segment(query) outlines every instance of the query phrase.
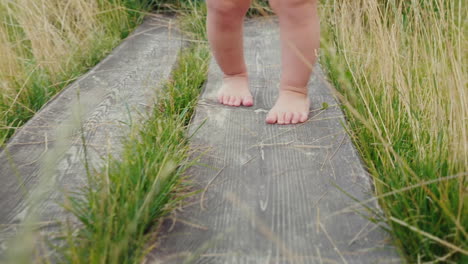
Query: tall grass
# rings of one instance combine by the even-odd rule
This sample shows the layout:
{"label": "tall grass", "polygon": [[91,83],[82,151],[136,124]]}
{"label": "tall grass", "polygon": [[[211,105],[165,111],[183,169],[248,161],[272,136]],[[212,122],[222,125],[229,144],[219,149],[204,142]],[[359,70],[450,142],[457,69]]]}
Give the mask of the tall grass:
{"label": "tall grass", "polygon": [[67,1],[55,0],[0,0],[0,147],[8,137],[38,111],[46,102],[87,69],[95,64],[101,59],[127,35],[139,21],[142,16],[141,12],[152,4],[153,0],[138,0],[134,1],[126,0],[71,0]]}
{"label": "tall grass", "polygon": [[[206,77],[208,54],[206,46],[198,44],[184,51],[179,58],[179,64],[165,88],[158,96],[158,101],[149,117],[141,124],[134,124],[132,132],[124,143],[124,150],[118,159],[110,157],[104,168],[98,173],[91,172],[86,186],[68,198],[64,205],[78,220],[61,235],[47,238],[55,241],[45,245],[41,241],[33,242],[36,237],[31,229],[27,229],[8,252],[8,259],[13,263],[30,263],[34,257],[34,262],[45,263],[53,262],[80,263],[140,263],[147,250],[148,242],[154,234],[150,231],[156,228],[158,219],[170,210],[182,196],[179,191],[185,189],[180,177],[189,165],[186,128],[194,109],[200,89]],[[12,132],[7,128],[19,126],[57,92],[81,72],[97,62],[133,28],[147,8],[154,5],[159,9],[170,10],[181,5],[163,5],[162,1],[138,0],[109,1],[105,0],[31,1],[8,2],[1,0],[2,21],[0,38],[6,39],[2,43],[8,52],[0,54],[8,59],[2,60],[2,92],[0,113],[4,139]],[[200,18],[192,13],[184,28],[194,29],[204,22],[193,23]],[[38,32],[34,33],[32,29],[35,23],[46,24],[36,28]],[[30,19],[34,22],[20,24],[20,19]],[[35,19],[24,17],[32,13],[36,15]],[[23,119],[21,110],[28,112]],[[31,108],[30,104],[36,104],[37,108]],[[194,34],[193,38],[203,38]],[[27,243],[21,243],[21,239],[25,239]],[[32,32],[26,31],[29,25]]]}
{"label": "tall grass", "polygon": [[[446,263],[467,263],[468,189],[466,177],[468,170],[468,112],[466,32],[467,6],[460,0],[405,1],[401,0],[321,0],[323,39],[321,61],[326,67],[346,111],[353,137],[375,181],[376,191],[394,237],[409,263],[435,262]],[[81,230],[66,237],[67,242],[62,250],[64,259],[70,262],[85,263],[118,262],[133,263],[140,261],[154,217],[164,214],[174,202],[169,191],[180,187],[177,182],[188,164],[185,131],[206,66],[207,51],[199,46],[182,56],[180,67],[149,120],[126,142],[122,162],[112,161],[102,173],[92,176],[91,183],[96,188],[85,189],[67,207],[84,223]],[[140,16],[138,11],[154,4],[159,8],[193,15],[184,17],[184,28],[192,32],[192,38],[202,43],[205,39],[203,19],[206,11],[200,1],[157,0],[151,1],[59,0],[0,0],[0,144],[50,98],[81,72],[95,63],[122,38],[126,36]],[[259,9],[252,13],[265,13]]]}
{"label": "tall grass", "polygon": [[459,263],[467,261],[468,195],[467,175],[468,171],[468,104],[466,35],[468,11],[467,6],[458,0],[451,1],[435,0],[431,1],[361,0],[348,1],[340,0],[323,0],[322,23],[324,34],[322,63],[326,64],[330,77],[340,93],[351,127],[354,139],[375,181],[377,192],[381,197],[380,201],[397,242],[410,263],[429,261]]}
{"label": "tall grass", "polygon": [[200,88],[206,77],[208,52],[204,46],[185,51],[181,56],[179,67],[174,74],[173,79],[160,96],[150,118],[136,128],[126,141],[122,158],[117,160],[112,159],[100,174],[90,177],[89,188],[85,188],[81,194],[72,198],[68,208],[77,216],[82,225],[77,235],[70,234],[64,251],[65,259],[70,263],[140,263],[145,254],[146,245],[153,234],[150,231],[157,227],[158,219],[169,211],[181,197],[180,192],[184,185],[180,182],[185,170],[192,163],[187,159],[188,149],[185,129],[195,107]]}
{"label": "tall grass", "polygon": [[208,50],[205,45],[198,44],[184,50],[180,55],[177,67],[163,90],[158,92],[157,102],[142,123],[132,124],[131,132],[124,141],[123,149],[118,158],[109,156],[104,165],[98,172],[88,171],[87,184],[66,197],[63,205],[74,217],[70,223],[67,219],[57,219],[63,228],[56,233],[46,233],[47,237],[38,234],[31,224],[37,224],[37,219],[31,219],[31,215],[27,217],[28,222],[8,248],[6,263],[31,263],[33,258],[35,263],[140,263],[153,246],[151,242],[157,234],[158,225],[161,218],[178,205],[180,200],[191,194],[183,177],[186,169],[195,161],[187,159],[189,154],[187,127],[194,111],[200,90],[205,80],[208,66]]}
{"label": "tall grass", "polygon": [[70,198],[68,209],[80,220],[81,226],[77,234],[69,233],[64,247],[60,250],[67,263],[141,263],[148,252],[148,243],[154,238],[160,219],[172,209],[181,199],[190,194],[185,188],[183,178],[185,171],[194,161],[188,159],[189,153],[187,127],[194,111],[201,88],[206,79],[209,59],[208,47],[203,43],[203,35],[195,32],[201,32],[200,26],[204,28],[203,20],[205,12],[202,6],[193,4],[191,13],[181,13],[181,30],[188,30],[192,38],[200,41],[180,53],[178,61],[178,66],[173,72],[171,78],[162,91],[158,93],[157,101],[148,119],[141,124],[135,124],[133,131],[125,142],[123,153],[119,159],[111,159],[101,173],[91,176],[86,188],[77,195]]}

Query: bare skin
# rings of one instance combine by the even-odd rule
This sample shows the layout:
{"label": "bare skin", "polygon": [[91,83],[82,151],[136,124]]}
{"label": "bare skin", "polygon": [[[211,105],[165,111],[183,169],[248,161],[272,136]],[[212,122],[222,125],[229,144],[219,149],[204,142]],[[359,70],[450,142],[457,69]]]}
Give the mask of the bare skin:
{"label": "bare skin", "polygon": [[223,83],[218,93],[218,99],[219,103],[226,105],[233,106],[245,106],[249,107],[253,105],[253,98],[249,89],[248,85],[248,81],[247,74],[244,73],[242,74],[233,75],[229,76],[225,76],[223,79]]}
{"label": "bare skin", "polygon": [[[310,105],[308,97],[307,85],[312,71],[312,67],[316,61],[316,54],[319,47],[320,26],[317,10],[317,0],[270,0],[270,5],[279,18],[281,40],[282,62],[282,73],[278,98],[275,104],[267,115],[266,122],[272,124],[295,124],[307,121]],[[218,99],[220,103],[232,106],[253,106],[253,99],[248,86],[248,80],[243,51],[243,20],[252,0],[207,0],[208,6],[208,18],[207,25],[209,41],[216,59],[224,74],[223,84],[219,90]]]}
{"label": "bare skin", "polygon": [[243,47],[243,20],[251,2],[250,0],[207,0],[207,6],[209,11],[207,18],[207,27],[208,39],[215,58],[218,64],[224,73],[223,83],[218,93],[218,101],[224,105],[237,106],[253,106],[253,98],[248,86],[248,79],[247,70],[244,58]]}
{"label": "bare skin", "polygon": [[310,104],[309,99],[307,93],[307,88],[282,87],[279,92],[278,98],[275,104],[268,114],[266,118],[266,122],[270,124],[274,124],[276,123],[281,125],[286,124],[293,124],[302,123],[307,121],[309,112]]}

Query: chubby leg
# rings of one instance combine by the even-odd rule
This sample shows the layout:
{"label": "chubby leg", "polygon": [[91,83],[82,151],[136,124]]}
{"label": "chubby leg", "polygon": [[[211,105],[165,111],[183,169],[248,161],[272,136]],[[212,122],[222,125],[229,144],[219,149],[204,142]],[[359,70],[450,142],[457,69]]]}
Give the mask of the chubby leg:
{"label": "chubby leg", "polygon": [[208,13],[207,24],[208,39],[215,58],[224,74],[223,83],[218,93],[218,99],[220,103],[232,106],[253,106],[253,99],[248,84],[247,68],[244,60],[243,47],[243,21],[246,13],[251,3],[251,0],[207,0]]}
{"label": "chubby leg", "polygon": [[282,72],[279,95],[278,99],[274,106],[267,115],[266,122],[272,124],[276,123],[281,124],[293,124],[305,122],[308,118],[310,103],[307,94],[307,86],[312,70],[312,66],[315,64],[320,40],[320,28],[317,7],[318,0],[270,0],[270,4],[272,8],[279,17],[281,36],[282,62]]}

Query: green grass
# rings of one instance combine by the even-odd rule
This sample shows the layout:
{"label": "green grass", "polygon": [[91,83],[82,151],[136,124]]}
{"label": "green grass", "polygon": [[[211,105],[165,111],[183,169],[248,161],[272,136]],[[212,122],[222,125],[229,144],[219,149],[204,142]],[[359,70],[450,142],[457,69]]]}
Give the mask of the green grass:
{"label": "green grass", "polygon": [[[100,174],[89,176],[87,187],[78,195],[71,197],[67,207],[80,221],[82,225],[78,233],[69,231],[65,245],[59,251],[67,263],[140,263],[151,248],[150,243],[160,220],[182,199],[191,193],[187,191],[183,176],[186,170],[194,161],[189,159],[188,136],[187,127],[194,111],[201,88],[206,79],[209,59],[208,47],[204,42],[204,21],[206,10],[203,4],[187,2],[187,5],[178,5],[180,26],[190,38],[200,41],[183,50],[179,56],[177,68],[173,72],[171,78],[162,91],[157,94],[157,101],[149,118],[143,124],[136,124],[130,137],[125,141],[122,159],[111,159]],[[187,13],[181,11],[182,6],[186,9],[190,8],[193,12]]]}
{"label": "green grass", "polygon": [[68,1],[54,0],[28,0],[14,1],[0,0],[0,7],[0,79],[0,147],[20,127],[28,120],[47,102],[56,94],[108,54],[122,39],[126,37],[141,20],[145,11],[155,4],[153,0],[98,0],[92,1],[72,0]]}
{"label": "green grass", "polygon": [[[69,209],[79,218],[83,226],[77,236],[69,235],[67,244],[62,251],[68,263],[140,263],[148,250],[148,243],[154,235],[153,229],[157,227],[161,217],[168,213],[183,196],[179,193],[186,190],[183,181],[184,172],[191,164],[189,157],[187,126],[192,116],[202,85],[206,79],[209,54],[206,44],[193,44],[191,48],[184,50],[179,57],[178,66],[173,73],[171,79],[162,92],[158,94],[158,101],[149,119],[142,124],[135,127],[135,131],[125,143],[123,158],[119,160],[112,160],[102,173],[90,177],[88,185],[95,187],[85,189],[81,195],[72,197]],[[183,17],[182,27],[194,29],[203,25],[200,17],[193,13],[189,17]],[[196,38],[203,39],[203,35],[192,35]]]}
{"label": "green grass", "polygon": [[[178,59],[178,65],[163,90],[157,93],[157,100],[151,113],[141,124],[132,124],[132,131],[124,142],[123,152],[118,158],[108,157],[105,167],[97,173],[88,171],[88,182],[85,187],[68,197],[64,205],[78,220],[78,226],[62,222],[64,228],[63,234],[44,238],[47,242],[40,242],[38,247],[34,247],[34,240],[39,237],[34,230],[26,226],[20,236],[13,243],[8,255],[11,263],[29,263],[32,257],[38,262],[47,263],[51,261],[70,263],[140,263],[149,249],[151,239],[158,222],[175,205],[188,194],[183,176],[185,171],[193,161],[189,161],[188,137],[186,129],[194,110],[202,85],[206,78],[209,54],[208,49],[203,40],[203,35],[196,35],[191,31],[191,39],[202,40],[182,51]],[[191,8],[199,8],[200,16],[195,13],[179,14],[182,20],[181,27],[185,29],[193,29],[204,26],[203,22],[205,11],[202,5],[189,3]]]}
{"label": "green grass", "polygon": [[[454,263],[461,263],[467,259],[463,254],[467,248],[466,229],[468,225],[466,199],[467,148],[463,140],[466,136],[466,95],[463,91],[464,75],[459,73],[467,73],[462,62],[467,57],[461,53],[463,40],[460,18],[462,11],[454,4],[445,5],[440,1],[422,4],[414,3],[410,10],[405,2],[359,1],[348,3],[329,0],[322,5],[324,34],[322,63],[327,67],[331,79],[340,92],[340,98],[348,117],[353,138],[375,180],[377,194],[385,215],[378,215],[390,225],[392,234],[403,255],[412,263],[428,261]],[[205,41],[204,19],[206,12],[203,4],[188,1],[167,7],[187,15],[182,18],[184,29],[191,32],[192,39]],[[185,109],[190,112],[192,106],[191,101],[178,97],[158,109]],[[251,14],[266,13],[261,3]],[[125,247],[132,253],[143,244]],[[183,163],[187,160],[179,159],[173,164]],[[142,235],[137,237],[139,241],[146,241]],[[180,122],[187,122],[188,118],[181,118]],[[115,244],[108,244],[109,248],[115,248]],[[186,83],[174,92],[190,84]],[[196,71],[195,67],[184,70]],[[134,149],[128,153],[139,153]],[[165,166],[159,163],[159,170]]]}
{"label": "green grass", "polygon": [[121,160],[112,159],[100,174],[90,176],[88,186],[78,195],[71,198],[68,208],[80,221],[83,225],[77,236],[69,234],[67,244],[62,250],[68,263],[141,263],[153,230],[161,218],[182,198],[180,194],[184,187],[182,180],[185,171],[191,164],[188,158],[187,134],[186,127],[192,115],[201,87],[206,77],[208,52],[205,46],[197,45],[182,52],[179,59],[179,66],[174,72],[171,80],[163,92],[158,95],[158,102],[155,106],[150,118],[140,125],[136,125],[135,130],[126,141]]}
{"label": "green grass", "polygon": [[467,8],[458,1],[394,1],[360,0],[350,2],[329,0],[323,1],[322,14],[323,40],[321,61],[326,66],[331,80],[337,89],[348,118],[353,138],[373,177],[380,203],[384,211],[383,219],[390,225],[393,237],[409,263],[420,263],[428,261],[444,263],[467,263],[468,242],[466,229],[468,225],[468,194],[467,190],[468,154],[468,128],[467,124],[468,108],[466,53],[463,48],[466,42],[466,24]]}
{"label": "green grass", "polygon": [[[376,216],[389,224],[392,236],[409,263],[468,263],[465,253],[468,247],[466,232],[468,225],[468,197],[466,177],[468,169],[468,129],[466,121],[468,100],[466,90],[466,54],[463,50],[466,28],[466,7],[459,1],[424,1],[362,0],[351,1],[323,0],[321,5],[323,37],[321,61],[328,71],[348,118],[351,134],[375,182],[377,196],[384,212]],[[64,236],[64,246],[59,250],[64,261],[75,263],[139,263],[146,252],[151,232],[158,222],[184,195],[185,187],[182,176],[189,166],[186,127],[192,114],[201,84],[205,81],[208,59],[204,21],[206,9],[200,1],[174,1],[147,1],[162,10],[177,12],[181,17],[182,27],[195,44],[181,55],[178,67],[154,108],[151,117],[142,124],[136,126],[126,142],[121,160],[110,158],[108,164],[99,174],[89,175],[89,186],[70,199],[67,208],[75,214],[82,223],[81,228]],[[251,14],[256,15],[266,13],[265,2],[261,0]],[[128,1],[127,6],[134,10],[138,10],[133,1]],[[131,11],[138,18],[138,11]]]}
{"label": "green grass", "polygon": [[89,172],[87,186],[67,197],[64,206],[78,219],[78,225],[63,222],[63,233],[56,236],[45,237],[45,242],[40,242],[39,247],[32,247],[31,242],[39,237],[33,230],[23,233],[9,253],[10,263],[29,263],[32,257],[39,263],[57,262],[62,263],[140,263],[152,247],[151,243],[160,220],[176,206],[182,199],[191,194],[184,173],[196,160],[189,159],[187,126],[193,114],[201,88],[206,78],[209,54],[206,45],[198,44],[183,50],[179,56],[178,65],[164,89],[157,93],[157,102],[147,119],[140,124],[132,124],[132,131],[124,142],[123,150],[119,158],[108,157],[105,166],[97,173]]}

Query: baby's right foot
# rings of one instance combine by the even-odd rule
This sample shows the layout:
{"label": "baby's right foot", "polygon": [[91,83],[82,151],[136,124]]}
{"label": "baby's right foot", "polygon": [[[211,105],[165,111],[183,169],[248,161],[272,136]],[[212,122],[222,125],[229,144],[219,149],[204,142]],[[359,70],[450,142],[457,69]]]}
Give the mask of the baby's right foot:
{"label": "baby's right foot", "polygon": [[280,90],[278,98],[275,104],[268,114],[266,120],[267,123],[272,124],[294,124],[306,122],[308,117],[310,104],[309,99],[307,93],[307,88],[296,88],[290,86]]}
{"label": "baby's right foot", "polygon": [[253,98],[248,86],[248,82],[247,73],[242,74],[238,74],[229,76],[225,76],[223,79],[223,83],[218,93],[218,99],[219,103],[226,105],[233,106],[253,106]]}

